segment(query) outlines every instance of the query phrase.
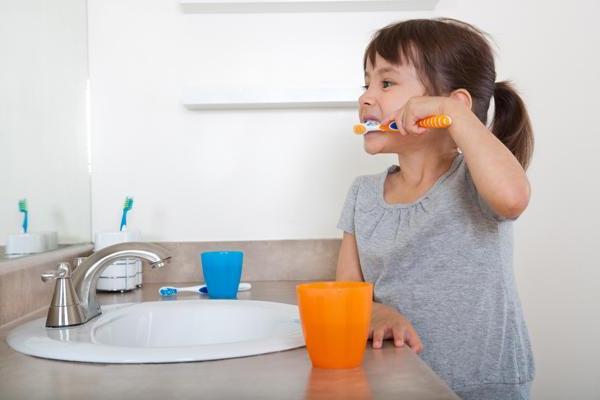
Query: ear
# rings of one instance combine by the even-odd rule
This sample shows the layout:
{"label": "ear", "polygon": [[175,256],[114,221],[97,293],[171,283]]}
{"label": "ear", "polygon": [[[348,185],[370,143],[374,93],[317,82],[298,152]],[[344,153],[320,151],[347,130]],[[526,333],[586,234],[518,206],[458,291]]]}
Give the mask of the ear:
{"label": "ear", "polygon": [[470,109],[472,108],[472,98],[469,92],[465,89],[460,88],[462,89],[457,89],[452,92],[449,97],[460,101],[464,104]]}

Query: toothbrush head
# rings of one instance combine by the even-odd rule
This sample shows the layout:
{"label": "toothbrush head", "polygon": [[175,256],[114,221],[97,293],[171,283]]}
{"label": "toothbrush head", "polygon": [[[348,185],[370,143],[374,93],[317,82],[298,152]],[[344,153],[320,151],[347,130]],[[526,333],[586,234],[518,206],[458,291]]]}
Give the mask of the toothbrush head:
{"label": "toothbrush head", "polygon": [[355,134],[360,135],[364,134],[368,131],[367,127],[363,124],[356,124],[353,126],[353,130]]}
{"label": "toothbrush head", "polygon": [[25,213],[29,212],[28,211],[27,204],[27,200],[25,199],[20,199],[18,203],[19,207],[19,211]]}
{"label": "toothbrush head", "polygon": [[353,126],[353,130],[355,134],[360,135],[365,134],[372,131],[379,131],[383,129],[381,127],[378,121],[372,121],[368,120],[363,123],[356,124]]}
{"label": "toothbrush head", "polygon": [[133,203],[133,198],[128,196],[125,200],[124,203],[123,210],[125,211],[129,211],[132,209]]}
{"label": "toothbrush head", "polygon": [[177,294],[177,290],[176,288],[168,287],[164,287],[159,290],[159,294],[162,296],[170,296],[175,295]]}

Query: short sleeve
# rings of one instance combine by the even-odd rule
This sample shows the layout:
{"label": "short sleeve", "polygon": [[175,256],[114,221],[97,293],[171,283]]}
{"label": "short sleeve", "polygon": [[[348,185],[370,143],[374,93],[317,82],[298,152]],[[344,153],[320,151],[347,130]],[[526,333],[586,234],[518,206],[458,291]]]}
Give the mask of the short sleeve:
{"label": "short sleeve", "polygon": [[336,227],[348,233],[354,233],[355,229],[354,223],[354,219],[356,202],[360,185],[360,178],[355,178],[347,194],[341,214],[338,223]]}
{"label": "short sleeve", "polygon": [[489,205],[486,200],[481,197],[469,172],[467,168],[466,175],[467,181],[470,187],[476,198],[477,203],[484,214],[488,217],[498,222],[510,220],[505,217],[496,213]]}

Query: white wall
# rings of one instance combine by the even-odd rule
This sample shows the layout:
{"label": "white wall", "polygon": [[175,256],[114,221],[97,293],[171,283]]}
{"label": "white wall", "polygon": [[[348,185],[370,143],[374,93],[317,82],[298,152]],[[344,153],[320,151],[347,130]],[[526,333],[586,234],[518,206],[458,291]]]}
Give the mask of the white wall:
{"label": "white wall", "polygon": [[534,191],[529,208],[516,224],[515,270],[534,345],[538,374],[533,389],[535,399],[600,398],[600,375],[594,365],[600,354],[599,291],[600,273],[594,247],[599,241],[600,216],[596,209],[600,192],[595,161],[600,153],[600,139],[597,120],[600,60],[598,53],[600,5],[595,1],[565,2],[442,0],[433,13],[394,13],[208,15],[183,13],[175,0],[89,0],[92,97],[93,203],[93,230],[118,229],[120,207],[126,194],[137,198],[129,222],[151,240],[243,240],[340,237],[335,225],[348,186],[354,176],[379,171],[394,160],[389,157],[371,158],[362,152],[361,140],[349,131],[357,116],[353,110],[189,112],[179,102],[185,86],[346,86],[362,84],[361,56],[371,33],[392,21],[423,16],[450,16],[474,23],[492,35],[498,46],[498,79],[513,79],[527,102],[536,132],[536,153],[529,174]]}
{"label": "white wall", "polygon": [[379,170],[387,162],[367,158],[361,153],[361,139],[352,135],[351,128],[357,117],[354,110],[325,111],[321,110],[212,112],[188,111],[180,104],[184,87],[208,85],[285,87],[294,86],[360,86],[362,82],[361,57],[362,47],[369,35],[369,29],[352,29],[360,20],[358,15],[343,15],[339,24],[331,24],[333,14],[225,15],[183,14],[176,1],[90,1],[90,52],[92,84],[92,105],[94,230],[118,229],[120,204],[128,193],[136,197],[131,222],[151,240],[230,240],[332,237],[337,235],[335,223],[344,194],[357,170]]}
{"label": "white wall", "polygon": [[22,214],[18,213],[18,199],[27,198],[30,212],[29,229],[33,231],[53,230],[58,232],[60,243],[86,242],[90,240],[90,187],[88,167],[86,127],[86,92],[87,70],[86,3],[81,0],[59,0],[50,2],[41,0],[21,0],[17,1],[0,1],[0,245],[4,244],[9,233],[21,233]]}

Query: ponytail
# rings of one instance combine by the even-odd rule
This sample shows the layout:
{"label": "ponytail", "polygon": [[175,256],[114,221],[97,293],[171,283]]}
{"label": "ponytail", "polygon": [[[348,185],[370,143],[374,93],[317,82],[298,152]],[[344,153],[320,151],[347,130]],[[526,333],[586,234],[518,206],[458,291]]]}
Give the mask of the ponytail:
{"label": "ponytail", "polygon": [[502,143],[510,150],[526,171],[533,152],[534,142],[532,129],[529,117],[523,101],[508,81],[503,81],[495,83],[494,94],[495,110],[491,130]]}

